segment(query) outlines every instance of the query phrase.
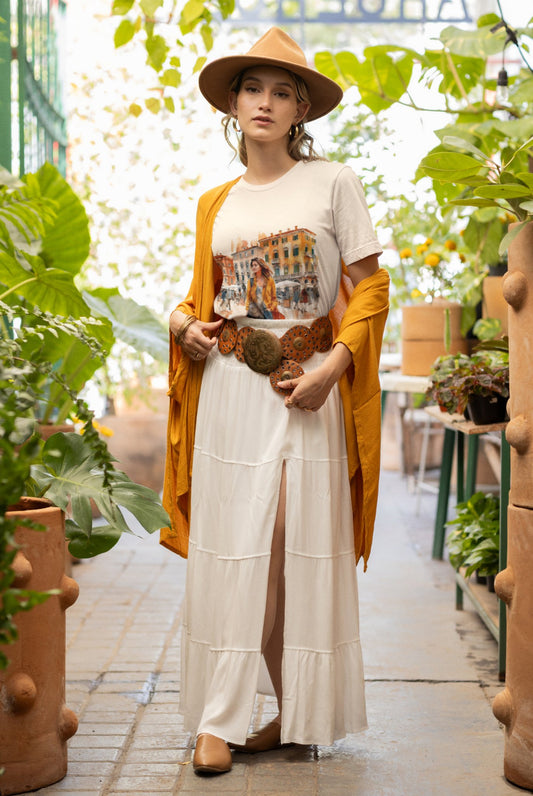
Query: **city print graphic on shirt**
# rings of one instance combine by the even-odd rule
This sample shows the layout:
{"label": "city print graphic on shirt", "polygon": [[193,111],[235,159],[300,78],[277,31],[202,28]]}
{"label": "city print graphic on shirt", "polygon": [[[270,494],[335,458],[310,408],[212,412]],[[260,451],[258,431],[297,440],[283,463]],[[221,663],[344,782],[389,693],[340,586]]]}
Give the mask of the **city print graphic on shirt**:
{"label": "city print graphic on shirt", "polygon": [[275,234],[261,235],[254,241],[238,240],[231,245],[232,251],[228,254],[216,253],[214,259],[221,272],[222,284],[216,299],[214,308],[216,313],[227,318],[242,316],[270,319],[297,319],[317,317],[317,310],[319,295],[316,248],[316,235],[306,228],[296,227]]}

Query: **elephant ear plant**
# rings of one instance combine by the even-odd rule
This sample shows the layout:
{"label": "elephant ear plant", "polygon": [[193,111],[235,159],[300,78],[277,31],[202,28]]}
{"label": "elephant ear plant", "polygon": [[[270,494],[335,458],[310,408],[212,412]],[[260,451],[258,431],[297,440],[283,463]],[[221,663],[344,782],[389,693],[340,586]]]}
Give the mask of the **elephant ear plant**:
{"label": "elephant ear plant", "polygon": [[[71,390],[40,349],[46,347],[48,335],[62,333],[76,337],[84,346],[90,347],[96,359],[100,353],[100,344],[87,333],[96,323],[50,315],[34,308],[31,312],[22,307],[10,307],[0,302],[3,334],[0,341],[0,644],[14,640],[16,632],[12,619],[16,612],[31,607],[46,596],[13,588],[12,564],[16,550],[14,524],[7,511],[24,495],[45,497],[70,514],[66,522],[66,537],[70,539],[69,548],[76,557],[90,557],[108,550],[115,545],[123,532],[132,532],[121,509],[131,512],[144,530],[150,533],[167,524],[169,520],[157,494],[146,487],[136,484],[115,467],[107,446],[93,426],[93,414],[86,403]],[[51,381],[60,393],[66,392],[82,427],[80,434],[58,432],[43,443],[37,431],[38,406],[46,385]],[[104,519],[103,523],[95,524],[92,517],[91,500],[95,503]],[[0,656],[0,667],[5,664],[5,658]]]}
{"label": "elephant ear plant", "polygon": [[[84,558],[109,550],[129,527],[120,507],[130,511],[148,533],[168,524],[168,518],[155,492],[134,483],[114,466],[106,445],[93,426],[93,414],[79,395],[84,385],[104,363],[117,334],[138,349],[166,359],[168,333],[148,309],[118,295],[117,290],[80,291],[74,281],[88,255],[90,242],[87,217],[80,201],[55,167],[46,162],[37,172],[18,179],[0,168],[0,645],[16,638],[13,616],[44,597],[13,588],[14,526],[8,511],[23,496],[44,496],[70,514],[65,527],[73,555]],[[80,434],[55,433],[45,444],[38,435],[38,423],[61,423],[74,415],[83,426]],[[104,523],[93,524],[91,501],[98,506]],[[98,308],[88,305],[97,300]],[[6,660],[0,656],[0,668]]]}

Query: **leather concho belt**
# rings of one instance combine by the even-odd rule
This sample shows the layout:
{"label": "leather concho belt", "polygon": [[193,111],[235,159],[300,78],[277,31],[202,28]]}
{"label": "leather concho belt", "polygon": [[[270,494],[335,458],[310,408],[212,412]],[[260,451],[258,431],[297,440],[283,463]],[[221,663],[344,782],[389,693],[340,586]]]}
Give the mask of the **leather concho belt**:
{"label": "leather concho belt", "polygon": [[279,338],[274,333],[264,329],[257,329],[247,326],[238,329],[236,322],[232,319],[224,321],[218,339],[218,349],[223,354],[230,354],[232,351],[238,360],[245,363],[256,372],[269,375],[271,385],[276,392],[283,394],[287,392],[277,386],[277,382],[297,378],[305,373],[299,363],[306,361],[316,352],[325,352],[331,349],[333,338],[332,324],[326,315],[314,320],[309,327],[302,325],[293,326]]}

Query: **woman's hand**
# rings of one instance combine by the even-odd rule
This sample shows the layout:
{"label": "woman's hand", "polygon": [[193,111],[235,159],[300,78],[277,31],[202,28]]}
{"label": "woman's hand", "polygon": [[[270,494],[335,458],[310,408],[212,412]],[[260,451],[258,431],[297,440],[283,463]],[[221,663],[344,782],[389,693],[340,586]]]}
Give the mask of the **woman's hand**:
{"label": "woman's hand", "polygon": [[288,391],[285,401],[285,405],[289,408],[295,407],[307,411],[316,411],[324,404],[335,381],[321,366],[315,370],[308,372],[297,378],[278,382],[278,386]]}
{"label": "woman's hand", "polygon": [[[200,361],[206,358],[209,354],[211,350],[217,343],[217,337],[210,337],[220,326],[223,322],[223,319],[218,321],[209,323],[197,320],[188,327],[180,342],[182,350],[192,359],[196,361]],[[176,334],[182,324],[186,320],[187,315],[176,309],[171,315],[169,324],[171,333]]]}
{"label": "woman's hand", "polygon": [[278,382],[278,386],[288,391],[284,404],[289,408],[295,407],[307,411],[317,411],[325,402],[333,386],[351,362],[351,354],[348,348],[342,343],[338,343],[320,366],[314,370],[310,371],[295,379]]}

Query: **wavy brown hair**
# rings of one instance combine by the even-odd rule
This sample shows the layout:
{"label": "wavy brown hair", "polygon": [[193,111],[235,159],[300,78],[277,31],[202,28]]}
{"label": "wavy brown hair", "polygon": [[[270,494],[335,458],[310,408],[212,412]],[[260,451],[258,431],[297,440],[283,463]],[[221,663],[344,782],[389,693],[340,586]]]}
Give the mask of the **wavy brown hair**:
{"label": "wavy brown hair", "polygon": [[[288,153],[295,161],[305,161],[324,160],[314,150],[314,138],[305,130],[304,123],[300,122],[299,124],[291,127],[288,138]],[[248,160],[245,136],[237,134],[238,142],[236,147],[232,141],[230,126],[234,121],[233,115],[229,113],[222,118],[225,140],[234,151],[244,166],[248,166]],[[286,69],[295,87],[297,101],[310,105],[309,95],[305,81],[300,76]],[[237,74],[230,85],[229,92],[239,93],[245,73],[249,70],[244,70]]]}

